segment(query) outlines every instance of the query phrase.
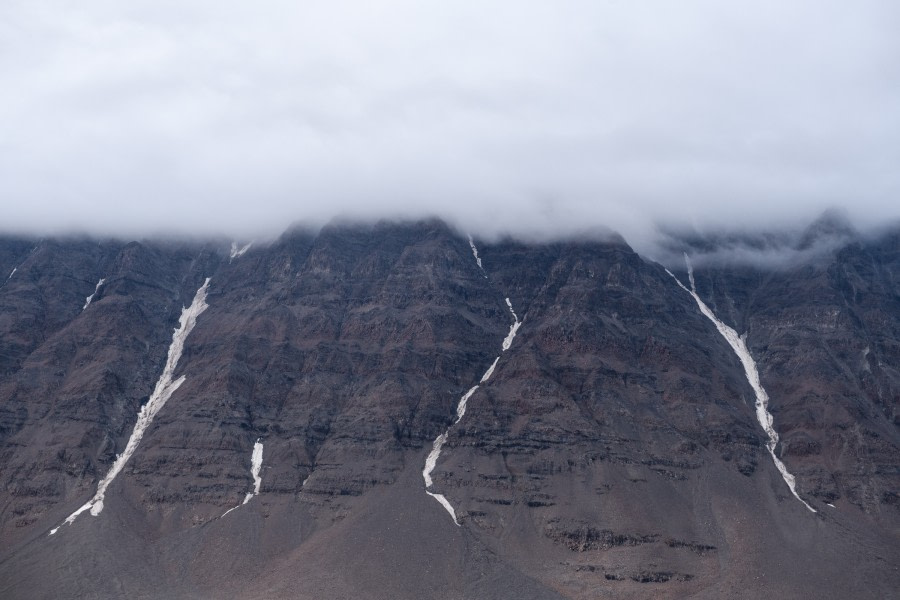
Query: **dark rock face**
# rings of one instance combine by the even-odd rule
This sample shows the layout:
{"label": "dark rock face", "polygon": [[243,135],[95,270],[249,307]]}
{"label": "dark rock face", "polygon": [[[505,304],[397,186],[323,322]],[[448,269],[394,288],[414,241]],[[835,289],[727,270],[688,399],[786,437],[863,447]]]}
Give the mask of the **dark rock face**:
{"label": "dark rock face", "polygon": [[[873,242],[854,241],[807,262],[776,269],[765,269],[744,265],[727,265],[696,269],[698,291],[724,320],[747,335],[747,341],[759,364],[762,382],[773,399],[773,416],[782,441],[777,453],[790,462],[802,493],[837,506],[847,502],[866,513],[896,515],[894,496],[900,487],[898,426],[900,422],[900,370],[898,366],[900,327],[900,234],[895,232]],[[835,229],[830,219],[822,219],[803,236],[802,244],[814,244],[817,234]]]}
{"label": "dark rock face", "polygon": [[[815,514],[794,499],[769,458],[754,410],[754,394],[732,349],[661,266],[644,260],[620,240],[531,245],[510,241],[477,245],[483,269],[476,262],[467,239],[436,221],[289,231],[277,241],[232,258],[225,243],[0,239],[0,273],[16,270],[0,291],[0,597],[44,597],[451,598],[742,597],[762,595],[880,598],[897,590],[900,370],[900,234],[849,242],[787,269],[714,264],[696,268],[698,291],[720,318],[748,336],[782,441],[777,450]],[[179,316],[206,277],[211,277],[206,309],[187,340],[174,376],[186,378],[144,434],[138,449],[107,491],[104,510],[47,534],[88,499],[125,445],[161,373]],[[435,438],[450,428],[431,488],[453,505],[461,527],[424,490],[422,468]],[[260,494],[241,506],[253,483],[249,468],[255,440],[264,444]],[[458,401],[497,359],[493,375],[470,397],[464,418],[454,425]],[[500,350],[512,322],[507,297],[522,323],[509,351]],[[806,248],[837,229],[820,224],[803,239]]]}

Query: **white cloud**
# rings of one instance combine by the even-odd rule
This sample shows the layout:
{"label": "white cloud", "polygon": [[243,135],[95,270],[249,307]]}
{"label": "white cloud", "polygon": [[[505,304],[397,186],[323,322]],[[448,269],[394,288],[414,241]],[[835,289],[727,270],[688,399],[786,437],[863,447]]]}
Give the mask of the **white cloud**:
{"label": "white cloud", "polygon": [[348,0],[325,3],[205,1],[149,2],[6,0],[0,12],[0,196],[5,207],[2,227],[133,232],[156,230],[240,233],[276,231],[296,220],[322,221],[343,212],[362,216],[439,214],[483,235],[506,229],[524,233],[564,233],[603,224],[633,239],[646,235],[654,221],[758,225],[805,218],[830,205],[846,206],[861,225],[900,216],[900,79],[897,74],[899,5],[892,1],[774,0],[722,2],[687,0],[432,3],[392,0],[378,3]]}

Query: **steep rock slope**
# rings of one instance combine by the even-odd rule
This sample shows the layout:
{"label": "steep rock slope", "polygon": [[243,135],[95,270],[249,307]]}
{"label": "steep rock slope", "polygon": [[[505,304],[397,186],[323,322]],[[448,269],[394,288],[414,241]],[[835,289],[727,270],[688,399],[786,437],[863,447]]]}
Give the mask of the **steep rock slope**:
{"label": "steep rock slope", "polygon": [[[94,597],[409,598],[743,597],[752,594],[882,597],[897,587],[896,380],[891,360],[897,347],[897,236],[842,246],[831,263],[805,264],[789,275],[769,269],[697,267],[697,289],[723,320],[748,335],[783,443],[777,449],[816,515],[795,500],[772,463],[754,409],[754,393],[733,350],[662,266],[641,259],[620,238],[541,245],[470,240],[437,221],[291,230],[272,244],[253,243],[242,255],[229,250],[230,242],[138,242],[12,239],[0,241],[0,262],[20,265],[0,291],[3,374],[0,378],[0,536],[0,596],[17,598]],[[125,444],[162,371],[179,315],[208,277],[207,307],[187,337],[173,377],[185,379],[143,434],[140,445],[108,490],[102,515],[84,515],[52,536],[47,534],[88,499]],[[432,492],[446,497],[459,524],[425,490],[421,472],[436,436],[448,435],[434,466]],[[833,335],[807,313],[820,302],[849,323]],[[857,348],[871,361],[854,365],[834,348]],[[818,412],[810,412],[811,389],[824,398]],[[476,385],[461,419],[459,400]]]}
{"label": "steep rock slope", "polygon": [[[900,347],[900,235],[893,233],[874,240],[852,239],[801,263],[768,268],[744,264],[702,267],[696,273],[698,291],[730,323],[747,336],[747,343],[761,366],[761,379],[775,401],[773,414],[782,436],[779,454],[794,463],[800,489],[820,501],[838,506],[853,506],[877,519],[884,516],[889,524],[897,515],[900,487],[897,459],[900,449],[898,401],[900,397],[900,371],[897,366]],[[811,226],[800,242],[808,245],[837,228],[832,219],[825,219]]]}
{"label": "steep rock slope", "polygon": [[[93,485],[101,465],[112,461],[126,439],[141,403],[148,397],[161,368],[173,326],[181,307],[182,287],[194,260],[192,253],[169,247],[163,252],[143,244],[40,241],[2,291],[4,376],[0,382],[0,432],[3,487],[7,493],[0,503],[7,539],[15,538],[14,530],[32,523],[48,509]],[[96,282],[106,275],[106,284],[96,292]],[[96,300],[83,308],[92,291]]]}

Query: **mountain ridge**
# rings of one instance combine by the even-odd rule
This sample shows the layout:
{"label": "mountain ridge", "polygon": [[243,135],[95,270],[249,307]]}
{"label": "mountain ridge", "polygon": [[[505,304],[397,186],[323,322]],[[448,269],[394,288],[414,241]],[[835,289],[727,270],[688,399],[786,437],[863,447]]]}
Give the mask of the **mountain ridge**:
{"label": "mountain ridge", "polygon": [[[798,493],[820,512],[814,517],[792,497],[765,451],[765,434],[754,417],[754,394],[732,349],[665,270],[615,239],[543,243],[470,240],[440,221],[337,224],[315,231],[295,227],[270,244],[256,244],[234,257],[224,241],[0,240],[0,269],[18,269],[0,288],[0,457],[3,461],[0,530],[8,548],[0,556],[0,592],[9,597],[103,597],[125,593],[142,597],[211,597],[240,590],[248,597],[612,597],[741,597],[760,572],[770,573],[759,593],[879,596],[897,586],[897,412],[900,378],[891,363],[900,347],[897,231],[874,241],[853,238],[817,262],[776,270],[750,265],[696,265],[697,291],[718,317],[748,337],[781,439],[777,452],[797,478]],[[129,437],[136,417],[160,374],[179,314],[209,276],[208,302],[173,374],[186,379],[149,427],[139,448],[109,490],[103,515],[82,517],[50,538],[47,533],[87,500]],[[449,431],[433,476],[435,492],[447,496],[461,527],[425,491],[421,472],[434,439]],[[264,445],[259,496],[225,516],[252,489],[251,456],[257,439]],[[464,418],[455,424],[458,402],[499,355],[494,372],[468,401]],[[522,324],[508,352],[500,352],[511,322],[507,298]]]}

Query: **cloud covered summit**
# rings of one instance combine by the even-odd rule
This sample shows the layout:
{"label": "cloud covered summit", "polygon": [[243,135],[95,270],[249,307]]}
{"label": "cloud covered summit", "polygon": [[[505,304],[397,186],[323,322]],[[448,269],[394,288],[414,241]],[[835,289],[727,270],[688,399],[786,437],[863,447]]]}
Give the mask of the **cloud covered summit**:
{"label": "cloud covered summit", "polygon": [[3,229],[51,232],[73,229],[127,234],[168,231],[252,235],[274,233],[294,221],[323,222],[335,216],[442,216],[481,236],[503,232],[550,236],[603,225],[640,241],[660,222],[687,225],[765,225],[803,220],[828,206],[845,206],[860,226],[900,217],[900,81],[897,77],[899,5],[888,0],[762,2],[512,2],[431,4],[399,0],[377,3],[346,0],[319,5],[273,0],[250,4],[232,1],[40,3],[9,0],[0,12],[0,191],[4,200]]}

